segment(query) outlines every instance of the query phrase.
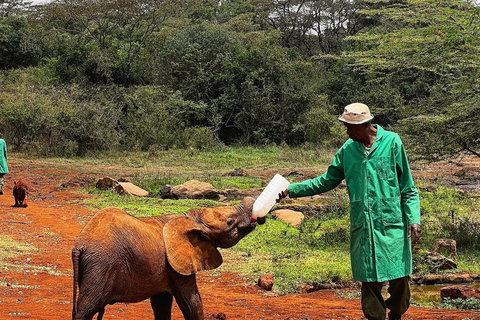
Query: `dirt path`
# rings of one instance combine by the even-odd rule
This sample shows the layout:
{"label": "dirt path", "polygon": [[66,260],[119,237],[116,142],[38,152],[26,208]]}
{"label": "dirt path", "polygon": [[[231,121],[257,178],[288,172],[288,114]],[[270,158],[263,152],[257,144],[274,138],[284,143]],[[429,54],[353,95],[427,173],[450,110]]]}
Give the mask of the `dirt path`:
{"label": "dirt path", "polygon": [[[0,320],[13,319],[63,320],[71,318],[72,274],[70,251],[76,236],[94,212],[87,209],[81,205],[81,200],[87,196],[74,193],[75,188],[62,189],[60,185],[74,178],[79,172],[79,167],[74,170],[53,168],[40,162],[30,161],[24,163],[11,159],[9,163],[11,172],[6,178],[5,195],[0,196],[0,237],[10,237],[15,241],[28,247],[30,251],[17,257],[0,260]],[[278,320],[293,319],[362,319],[359,300],[348,300],[339,298],[333,290],[324,290],[309,294],[299,294],[280,297],[273,297],[255,286],[255,279],[243,278],[222,272],[221,268],[217,271],[200,273],[198,277],[199,287],[203,300],[207,319],[217,319],[216,315],[223,313],[227,319],[273,319]],[[480,319],[480,313],[411,307],[405,319],[445,320]],[[148,302],[134,304],[118,304],[107,307],[105,319],[154,319]],[[30,186],[30,199],[27,200],[28,208],[11,208],[14,201],[11,188],[14,180],[22,180]],[[96,178],[103,177],[105,173],[112,174],[112,168],[104,168],[103,174],[98,168],[87,168],[84,173]],[[183,319],[177,306],[173,310],[172,319],[177,320]]]}

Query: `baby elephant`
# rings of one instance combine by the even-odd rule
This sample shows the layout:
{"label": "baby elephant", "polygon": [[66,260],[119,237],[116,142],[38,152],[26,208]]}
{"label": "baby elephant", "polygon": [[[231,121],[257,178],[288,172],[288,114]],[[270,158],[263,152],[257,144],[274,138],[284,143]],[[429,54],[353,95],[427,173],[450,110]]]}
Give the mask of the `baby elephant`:
{"label": "baby elephant", "polygon": [[28,206],[25,201],[26,196],[28,193],[28,187],[24,182],[20,181],[16,182],[14,182],[13,193],[15,201],[15,203],[12,207],[22,207],[26,208]]}
{"label": "baby elephant", "polygon": [[251,220],[254,199],[249,196],[236,206],[207,208],[189,211],[180,215],[167,215],[151,218],[134,218],[118,208],[106,208],[99,211],[83,229],[75,243],[72,253],[74,275],[72,320],[91,320],[98,312],[98,320],[102,320],[106,305],[118,302],[137,302],[150,298],[155,320],[170,320],[173,296],[186,320],[204,320],[203,306],[196,282],[195,272],[217,268],[222,264],[222,257],[217,248],[228,248],[233,246],[256,227]]}

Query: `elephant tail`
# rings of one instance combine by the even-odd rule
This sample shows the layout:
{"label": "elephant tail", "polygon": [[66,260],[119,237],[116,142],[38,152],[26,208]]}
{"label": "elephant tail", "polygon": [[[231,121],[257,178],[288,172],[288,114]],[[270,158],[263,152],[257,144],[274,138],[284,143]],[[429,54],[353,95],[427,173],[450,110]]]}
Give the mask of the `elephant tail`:
{"label": "elephant tail", "polygon": [[81,254],[83,249],[77,248],[76,247],[72,249],[72,253],[73,273],[73,302],[72,319],[75,319],[75,316],[77,312],[77,291],[79,278],[80,266],[80,262],[79,264]]}

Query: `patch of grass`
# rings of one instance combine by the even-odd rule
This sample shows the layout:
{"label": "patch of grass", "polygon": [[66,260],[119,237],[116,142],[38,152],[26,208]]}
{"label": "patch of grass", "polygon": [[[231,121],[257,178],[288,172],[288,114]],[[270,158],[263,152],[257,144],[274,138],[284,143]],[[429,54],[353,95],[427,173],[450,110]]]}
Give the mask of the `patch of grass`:
{"label": "patch of grass", "polygon": [[231,176],[209,175],[204,175],[202,176],[196,175],[194,176],[188,176],[181,178],[171,176],[169,177],[154,177],[150,176],[144,178],[136,177],[136,181],[132,181],[140,187],[146,190],[151,194],[156,195],[160,194],[162,187],[166,185],[179,185],[189,180],[194,179],[209,183],[217,190],[225,190],[236,189],[240,190],[259,189],[263,187],[265,183],[260,179],[250,176]]}
{"label": "patch of grass", "polygon": [[14,258],[27,253],[37,250],[33,245],[26,244],[17,242],[11,237],[7,235],[0,235],[0,269],[4,268],[7,264],[5,260],[10,258]]}
{"label": "patch of grass", "polygon": [[157,197],[141,197],[123,196],[111,191],[104,191],[93,188],[83,191],[97,196],[96,197],[85,200],[86,203],[98,209],[114,206],[122,209],[134,216],[139,217],[149,217],[167,214],[174,214],[183,213],[191,209],[198,209],[204,207],[210,207],[225,206],[225,204],[213,200],[203,199],[196,200],[186,199],[176,200],[164,199]]}
{"label": "patch of grass", "polygon": [[[268,273],[274,274],[275,280],[275,290],[280,293],[289,293],[298,292],[300,284],[336,281],[346,281],[351,279],[350,261],[348,244],[342,243],[333,246],[324,241],[325,230],[318,228],[313,229],[309,227],[297,228],[278,220],[268,218],[265,224],[256,228],[253,232],[243,239],[234,247],[224,251],[227,257],[241,263],[226,263],[223,268],[229,271],[258,276]],[[305,220],[303,224],[314,225],[309,220]]]}
{"label": "patch of grass", "polygon": [[455,261],[457,264],[457,269],[460,270],[477,274],[480,274],[480,256],[478,250],[467,249],[463,249],[460,253],[459,252]]}
{"label": "patch of grass", "polygon": [[[161,174],[167,177],[192,177],[196,175],[208,173],[217,175],[237,169],[256,170],[271,169],[280,171],[286,169],[307,169],[325,167],[332,161],[335,150],[279,147],[275,146],[262,148],[246,147],[238,147],[226,147],[220,150],[173,149],[166,151],[159,151],[152,154],[148,152],[110,152],[90,154],[81,158],[47,158],[37,159],[38,162],[53,163],[58,166],[63,165],[73,169],[72,164],[87,166],[93,171],[96,166],[114,166],[129,169],[141,168],[145,175],[152,174]],[[15,154],[16,157],[24,157],[20,154]]]}
{"label": "patch of grass", "polygon": [[420,195],[422,232],[422,236],[418,244],[419,247],[426,250],[431,250],[433,244],[436,239],[443,238],[449,238],[457,240],[457,249],[459,253],[459,258],[462,254],[469,255],[471,250],[477,250],[480,246],[480,238],[477,233],[480,228],[480,198],[477,196],[473,197],[468,193],[459,192],[454,188],[438,184],[433,184],[437,189],[433,192],[419,191]]}
{"label": "patch of grass", "polygon": [[467,299],[463,299],[459,298],[457,299],[445,298],[440,305],[440,308],[451,309],[458,309],[465,310],[472,309],[476,310],[480,309],[480,299],[471,298]]}

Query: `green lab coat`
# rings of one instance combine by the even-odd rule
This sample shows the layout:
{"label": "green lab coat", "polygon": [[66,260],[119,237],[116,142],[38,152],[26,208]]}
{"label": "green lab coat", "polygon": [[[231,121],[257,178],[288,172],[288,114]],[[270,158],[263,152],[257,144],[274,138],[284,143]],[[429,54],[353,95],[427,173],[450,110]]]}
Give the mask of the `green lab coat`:
{"label": "green lab coat", "polygon": [[7,149],[5,141],[2,139],[0,139],[0,173],[4,173],[3,174],[10,172],[8,171],[7,160]]}
{"label": "green lab coat", "polygon": [[349,139],[335,155],[333,162],[322,176],[299,183],[289,185],[289,193],[290,197],[310,196],[328,191],[336,187],[345,178],[350,200],[350,228],[351,238],[350,245],[351,263],[354,279],[364,282],[381,282],[410,275],[412,271],[411,241],[408,237],[408,225],[413,224],[420,224],[420,208],[418,192],[414,185],[405,151],[400,138],[397,134],[385,130],[379,126],[375,125],[378,131],[368,157],[362,143]]}

